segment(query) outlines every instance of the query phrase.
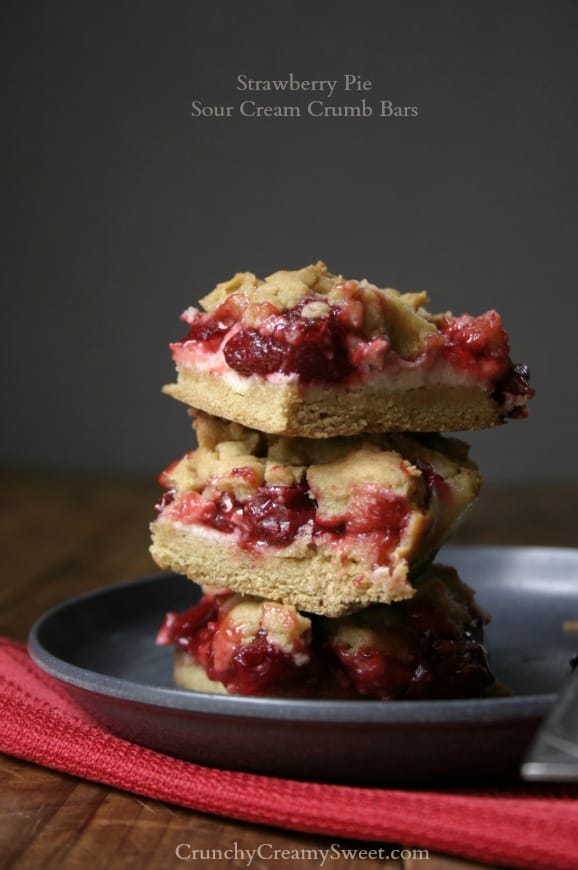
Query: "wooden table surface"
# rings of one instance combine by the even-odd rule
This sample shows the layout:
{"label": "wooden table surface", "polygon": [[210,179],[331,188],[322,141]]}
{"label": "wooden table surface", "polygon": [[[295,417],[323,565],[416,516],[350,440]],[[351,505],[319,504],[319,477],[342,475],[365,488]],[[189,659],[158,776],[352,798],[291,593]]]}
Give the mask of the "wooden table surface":
{"label": "wooden table surface", "polygon": [[[179,860],[174,852],[179,843],[191,843],[195,849],[254,848],[266,843],[272,849],[324,849],[337,839],[318,837],[212,817],[81,780],[0,755],[0,868],[167,868],[189,866],[246,866],[246,860],[200,862]],[[5,560],[0,594],[0,634],[24,641],[32,622],[49,607],[85,591],[156,570],[148,554],[148,525],[158,490],[152,479],[104,476],[66,476],[11,472],[2,474],[0,495],[1,551]],[[523,487],[487,487],[453,539],[459,543],[578,546],[578,485],[535,485]],[[483,865],[431,853],[428,862],[415,858],[385,861],[342,858],[330,862],[331,869],[378,867],[438,870],[462,870]],[[265,858],[253,860],[252,868],[299,866],[303,868],[320,866],[313,861],[272,861]],[[412,844],[365,844],[377,845],[412,848]]]}

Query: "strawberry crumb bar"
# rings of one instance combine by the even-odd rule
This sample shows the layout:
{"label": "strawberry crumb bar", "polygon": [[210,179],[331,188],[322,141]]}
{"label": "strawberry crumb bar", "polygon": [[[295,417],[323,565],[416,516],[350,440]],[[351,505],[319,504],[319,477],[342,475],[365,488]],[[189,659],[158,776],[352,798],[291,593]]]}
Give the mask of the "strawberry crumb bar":
{"label": "strawberry crumb bar", "polygon": [[473,697],[491,692],[495,683],[487,662],[483,636],[487,616],[476,604],[472,590],[461,581],[453,569],[434,564],[418,585],[413,599],[389,606],[375,605],[353,615],[332,619],[301,613],[291,605],[240,595],[227,590],[204,594],[199,603],[182,614],[168,613],[158,634],[157,644],[175,644],[175,684],[191,690],[234,694],[294,697],[373,698],[384,700]]}
{"label": "strawberry crumb bar", "polygon": [[287,604],[308,612],[335,618],[378,602],[386,604],[412,597],[415,590],[409,578],[423,569],[478,492],[480,481],[476,466],[467,458],[467,446],[456,440],[440,436],[370,435],[320,440],[272,436],[197,412],[195,424],[199,446],[164,471],[160,479],[166,490],[153,525],[151,554],[160,567],[182,573],[204,585],[215,586]]}
{"label": "strawberry crumb bar", "polygon": [[405,293],[330,274],[322,261],[297,271],[279,271],[262,281],[251,273],[238,273],[201,300],[203,312],[191,307],[181,315],[189,328],[186,337],[170,345],[178,374],[176,383],[166,386],[165,392],[193,407],[268,433],[319,438],[370,432],[411,431],[455,431],[493,427],[508,418],[526,417],[526,404],[533,394],[526,366],[511,363],[508,337],[495,310],[478,316],[429,313],[424,306],[428,301],[427,293]]}

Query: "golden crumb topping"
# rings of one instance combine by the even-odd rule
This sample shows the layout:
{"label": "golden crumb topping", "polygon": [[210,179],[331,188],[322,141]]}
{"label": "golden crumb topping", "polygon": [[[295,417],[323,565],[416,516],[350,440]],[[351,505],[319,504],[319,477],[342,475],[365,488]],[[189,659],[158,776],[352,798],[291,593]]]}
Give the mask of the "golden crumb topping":
{"label": "golden crumb topping", "polygon": [[251,272],[238,273],[228,281],[218,284],[215,289],[201,300],[202,307],[209,313],[235,294],[239,296],[238,310],[245,325],[258,325],[261,319],[270,315],[272,310],[283,311],[294,308],[306,299],[301,314],[302,318],[315,318],[325,316],[331,306],[347,306],[350,319],[358,324],[367,339],[388,335],[393,349],[404,358],[409,359],[419,354],[428,335],[437,332],[432,316],[423,306],[429,301],[425,291],[402,294],[393,288],[380,288],[365,280],[346,280],[343,276],[330,273],[322,260],[317,263],[295,271],[280,270],[262,280]]}
{"label": "golden crumb topping", "polygon": [[468,446],[456,439],[433,436],[414,437],[403,434],[371,434],[322,440],[269,435],[199,412],[194,412],[194,424],[199,446],[164,472],[164,484],[180,492],[195,491],[230,492],[241,503],[264,484],[290,486],[304,481],[317,502],[319,518],[334,518],[344,513],[364,490],[370,492],[373,485],[384,488],[416,505],[424,505],[428,481],[422,470],[427,467],[451,487],[462,507],[477,495],[480,481],[476,466],[467,456]]}

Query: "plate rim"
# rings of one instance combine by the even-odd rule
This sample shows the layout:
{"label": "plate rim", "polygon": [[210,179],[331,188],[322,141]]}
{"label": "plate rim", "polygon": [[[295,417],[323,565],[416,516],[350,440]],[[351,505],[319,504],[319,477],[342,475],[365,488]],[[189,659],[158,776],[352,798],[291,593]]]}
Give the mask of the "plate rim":
{"label": "plate rim", "polygon": [[[162,710],[209,715],[282,721],[333,722],[342,724],[375,725],[458,724],[542,718],[557,698],[556,692],[489,698],[414,700],[388,702],[372,699],[362,700],[294,699],[223,695],[145,684],[83,668],[66,661],[50,652],[41,642],[40,633],[49,621],[66,609],[77,605],[88,599],[105,596],[130,587],[159,581],[164,578],[176,576],[175,572],[155,572],[85,592],[54,605],[34,622],[28,636],[28,648],[31,658],[40,669],[63,684],[90,695],[142,704]],[[522,550],[529,554],[542,554],[578,557],[578,549],[569,547],[480,545],[450,545],[441,551],[441,559],[451,552],[476,551],[505,553]]]}

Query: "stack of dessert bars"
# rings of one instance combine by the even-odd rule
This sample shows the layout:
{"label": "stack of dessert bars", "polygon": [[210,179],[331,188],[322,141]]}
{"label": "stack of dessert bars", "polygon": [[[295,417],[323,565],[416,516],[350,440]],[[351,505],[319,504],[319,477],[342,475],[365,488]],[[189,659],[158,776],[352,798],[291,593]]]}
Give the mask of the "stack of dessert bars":
{"label": "stack of dessert bars", "polygon": [[200,301],[204,310],[186,309],[187,336],[171,345],[179,377],[165,391],[188,405],[199,445],[160,474],[164,491],[152,529],[151,554],[160,567],[188,576],[202,587],[202,598],[184,613],[167,613],[156,641],[175,645],[175,682],[194,691],[269,696],[390,700],[480,696],[497,690],[484,646],[484,626],[489,618],[475,602],[474,593],[450,567],[433,563],[438,549],[478,494],[481,479],[464,442],[438,433],[492,427],[511,417],[524,417],[532,392],[526,367],[511,364],[508,337],[495,310],[478,316],[429,313],[426,293],[403,293],[330,274],[322,262],[297,271],[280,271],[261,281],[251,273],[239,273]]}

